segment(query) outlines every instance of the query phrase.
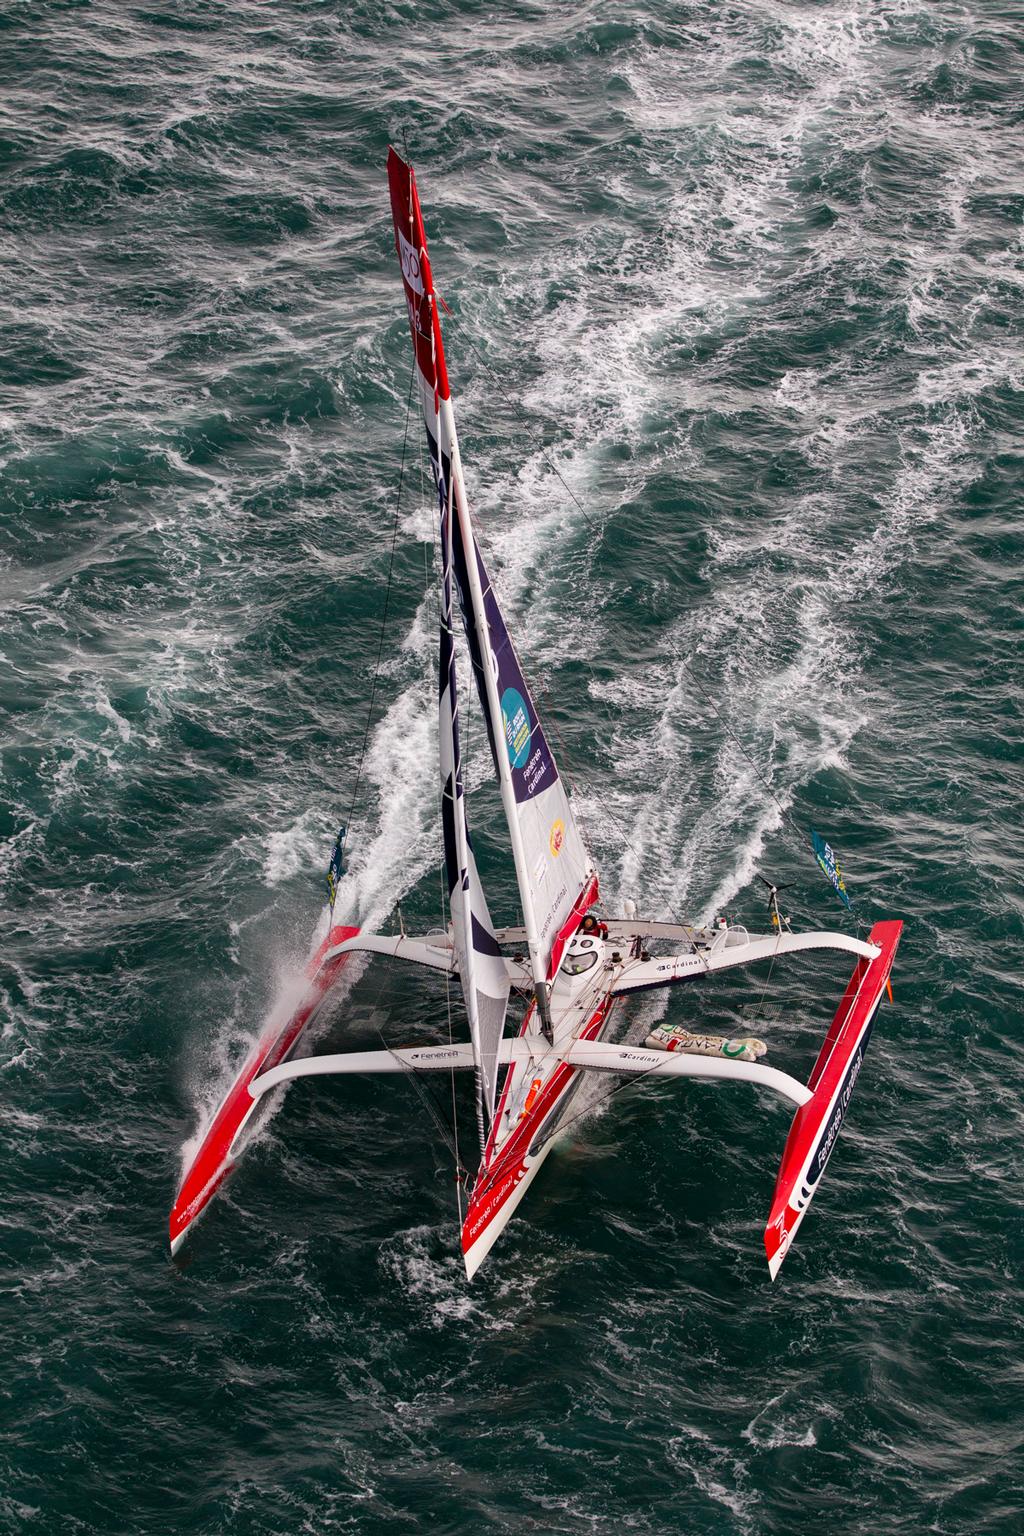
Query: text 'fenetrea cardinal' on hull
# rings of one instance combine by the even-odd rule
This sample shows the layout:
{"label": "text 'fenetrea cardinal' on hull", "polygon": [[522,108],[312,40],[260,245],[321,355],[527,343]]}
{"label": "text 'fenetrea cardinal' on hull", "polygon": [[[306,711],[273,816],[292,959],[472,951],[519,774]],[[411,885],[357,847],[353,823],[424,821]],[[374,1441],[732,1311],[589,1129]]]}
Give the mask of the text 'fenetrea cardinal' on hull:
{"label": "text 'fenetrea cardinal' on hull", "polygon": [[[441,929],[423,936],[369,934],[332,921],[345,833],[341,833],[331,861],[328,931],[311,959],[306,993],[295,1012],[267,1028],[225,1096],[183,1181],[171,1218],[171,1249],[178,1247],[236,1160],[261,1099],[297,1078],[352,1073],[472,1072],[480,1159],[474,1179],[460,1174],[461,1246],[468,1277],[475,1273],[514,1213],[557,1139],[573,1123],[575,1094],[590,1073],[625,1079],[704,1078],[757,1085],[781,1095],[795,1107],[764,1237],[770,1272],[775,1277],[815,1192],[846,1115],[900,938],[901,922],[880,920],[862,938],[829,931],[795,933],[779,910],[778,887],[769,886],[770,931],[759,936],[723,919],[707,926],[636,917],[599,919],[599,875],[547,736],[477,542],[463,472],[426,236],[412,167],[391,149],[387,169],[395,243],[412,334],[417,392],[438,504],[439,718],[440,834],[446,877]],[[694,983],[739,967],[813,952],[845,952],[854,966],[806,1084],[767,1063],[768,1043],[754,1036],[725,1037],[668,1022],[635,1047],[608,1040],[619,1002],[633,993]],[[294,1051],[351,953],[383,955],[445,972],[461,986],[469,1039],[293,1060]],[[473,854],[459,724],[456,607],[468,644],[470,677],[483,718],[518,890],[520,922],[506,928],[494,925]],[[814,832],[815,856],[843,903],[850,904],[834,851]],[[522,1000],[523,1016],[513,1033],[506,1026],[511,996]]]}

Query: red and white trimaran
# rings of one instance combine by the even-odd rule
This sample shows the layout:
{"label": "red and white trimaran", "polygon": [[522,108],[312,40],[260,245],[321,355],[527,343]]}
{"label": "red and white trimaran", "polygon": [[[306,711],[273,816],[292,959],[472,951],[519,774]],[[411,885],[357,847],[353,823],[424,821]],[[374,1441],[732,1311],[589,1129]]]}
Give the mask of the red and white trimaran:
{"label": "red and white trimaran", "polygon": [[[773,1279],[808,1208],[842,1125],[899,942],[901,922],[877,921],[866,940],[837,932],[792,933],[772,897],[772,932],[760,937],[722,921],[703,927],[629,917],[595,923],[590,910],[598,900],[598,877],[532,698],[476,540],[464,483],[436,298],[413,170],[391,149],[388,172],[396,244],[411,324],[418,385],[439,506],[441,562],[440,581],[439,741],[443,839],[450,917],[446,932],[421,938],[364,934],[351,927],[333,926],[310,963],[307,991],[296,1013],[266,1029],[220,1106],[183,1180],[170,1220],[171,1251],[176,1250],[236,1160],[262,1096],[299,1077],[351,1073],[473,1070],[482,1156],[462,1222],[461,1243],[468,1277],[474,1274],[514,1212],[565,1125],[567,1110],[586,1073],[723,1079],[771,1088],[795,1105],[764,1238]],[[810,950],[844,951],[855,957],[854,969],[807,1083],[763,1063],[764,1044],[749,1038],[729,1040],[664,1028],[650,1038],[662,1049],[609,1043],[604,1039],[617,1000],[641,990],[673,986],[743,965]],[[436,968],[459,979],[468,1016],[468,1042],[290,1059],[350,954],[368,951]],[[518,928],[496,928],[491,920],[469,838],[458,720],[454,602],[456,591],[509,835],[523,918]],[[513,987],[530,998],[516,1036],[505,1036],[507,1004]],[[650,954],[668,943],[679,952]]]}

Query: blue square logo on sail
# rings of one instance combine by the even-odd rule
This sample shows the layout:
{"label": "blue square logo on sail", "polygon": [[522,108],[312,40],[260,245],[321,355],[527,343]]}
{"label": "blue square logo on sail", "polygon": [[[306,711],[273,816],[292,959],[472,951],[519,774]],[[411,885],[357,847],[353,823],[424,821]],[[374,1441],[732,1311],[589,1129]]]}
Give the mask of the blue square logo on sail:
{"label": "blue square logo on sail", "polygon": [[515,768],[522,768],[526,764],[529,753],[531,730],[527,707],[523,698],[515,688],[507,688],[502,695],[501,704],[507,751],[510,763]]}

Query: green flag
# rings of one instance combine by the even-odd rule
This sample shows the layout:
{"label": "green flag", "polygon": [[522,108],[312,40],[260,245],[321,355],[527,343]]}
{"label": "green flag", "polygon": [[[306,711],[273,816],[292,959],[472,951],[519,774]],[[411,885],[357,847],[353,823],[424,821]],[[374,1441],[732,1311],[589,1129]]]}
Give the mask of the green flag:
{"label": "green flag", "polygon": [[839,898],[847,908],[851,909],[851,900],[848,896],[839,862],[831,845],[816,831],[812,827],[811,837],[817,863],[834,889]]}

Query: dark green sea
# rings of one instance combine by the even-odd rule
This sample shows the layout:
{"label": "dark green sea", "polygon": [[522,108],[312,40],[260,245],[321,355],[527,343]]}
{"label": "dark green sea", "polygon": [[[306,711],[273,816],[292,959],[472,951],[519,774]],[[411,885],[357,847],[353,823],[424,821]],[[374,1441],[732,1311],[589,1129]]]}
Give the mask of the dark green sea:
{"label": "dark green sea", "polygon": [[[1022,802],[1024,12],[1006,0],[642,0],[640,5],[171,0],[158,4],[9,2],[0,15],[0,901],[0,1211],[4,1361],[0,1371],[0,1530],[30,1536],[387,1536],[406,1531],[553,1536],[1012,1536],[1024,1529]],[[605,910],[766,923],[760,872],[794,884],[783,900],[801,928],[846,923],[806,843],[813,824],[838,847],[858,918],[903,917],[905,937],[842,1139],[778,1283],[770,1283],[761,1242],[789,1112],[746,1086],[663,1084],[589,1102],[471,1287],[461,1270],[451,1154],[411,1083],[384,1078],[297,1084],[175,1264],[165,1230],[186,1150],[271,1007],[298,984],[338,823],[352,821],[338,917],[414,930],[440,921],[433,495],[415,415],[398,502],[411,352],[383,169],[389,140],[415,161],[440,292],[469,492],[519,647],[600,866]],[[447,1037],[444,983],[376,961],[350,977],[318,1045],[339,1050]],[[847,968],[798,962],[698,1006],[756,1025],[777,1064],[807,1073]],[[496,921],[518,918],[480,722],[465,692],[473,827]],[[683,990],[660,1005],[669,1019],[694,1016]],[[641,1035],[656,1007],[619,1019]]]}

